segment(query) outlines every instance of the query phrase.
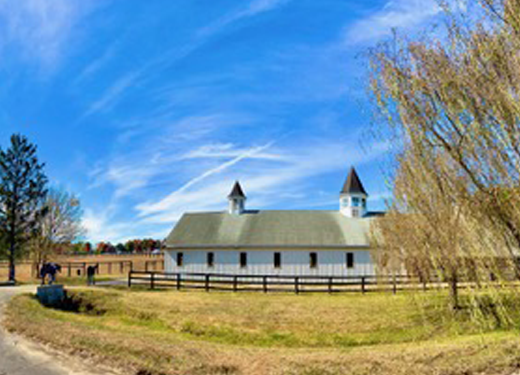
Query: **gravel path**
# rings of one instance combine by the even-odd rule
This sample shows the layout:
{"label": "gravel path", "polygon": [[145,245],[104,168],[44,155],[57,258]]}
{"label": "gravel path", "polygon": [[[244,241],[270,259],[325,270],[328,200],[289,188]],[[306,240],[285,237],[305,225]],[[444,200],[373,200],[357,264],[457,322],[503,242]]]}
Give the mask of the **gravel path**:
{"label": "gravel path", "polygon": [[[53,353],[41,345],[36,344],[17,336],[8,333],[4,329],[0,328],[0,375],[90,375],[115,374],[105,369],[98,372],[92,372],[92,366],[82,363],[75,359]],[[0,287],[0,321],[2,318],[2,311],[6,303],[14,296],[21,293],[35,292],[35,286],[21,286],[17,287]]]}

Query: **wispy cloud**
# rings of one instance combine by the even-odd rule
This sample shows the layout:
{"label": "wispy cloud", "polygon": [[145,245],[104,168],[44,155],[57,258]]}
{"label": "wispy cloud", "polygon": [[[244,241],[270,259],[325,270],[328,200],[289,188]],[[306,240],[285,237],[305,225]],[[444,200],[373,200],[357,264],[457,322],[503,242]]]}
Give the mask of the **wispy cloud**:
{"label": "wispy cloud", "polygon": [[171,228],[168,226],[147,226],[140,222],[136,221],[117,221],[113,220],[113,215],[110,209],[100,210],[95,210],[87,209],[83,217],[82,224],[87,231],[89,241],[97,242],[102,241],[109,241],[115,244],[120,242],[124,243],[126,241],[137,237],[142,238],[146,238],[163,239]]}
{"label": "wispy cloud", "polygon": [[356,22],[346,30],[346,42],[349,44],[368,42],[372,42],[383,37],[390,35],[393,29],[397,28],[408,29],[418,25],[424,24],[424,22],[440,13],[442,9],[437,0],[389,0],[381,10],[374,13],[367,17]]}
{"label": "wispy cloud", "polygon": [[193,186],[200,183],[210,177],[223,172],[245,159],[253,157],[272,146],[273,142],[271,142],[262,146],[253,147],[244,151],[233,158],[193,178],[177,190],[158,202],[150,204],[141,204],[136,207],[139,212],[140,210],[140,216],[144,216],[163,211],[175,205],[181,199],[183,199],[183,193],[187,191]]}
{"label": "wispy cloud", "polygon": [[233,143],[214,143],[212,144],[204,145],[198,148],[188,152],[181,157],[181,159],[213,158],[219,159],[226,158],[237,158],[247,154],[249,158],[269,160],[281,160],[283,156],[273,153],[261,152],[256,149],[255,152],[251,152],[251,149],[236,148]]}
{"label": "wispy cloud", "polygon": [[[240,20],[254,16],[277,8],[291,1],[292,0],[252,0],[245,7],[226,15],[205,27],[197,31],[190,41],[189,39],[185,46],[176,48],[172,51],[167,51],[163,56],[148,62],[145,66],[118,79],[104,91],[100,98],[92,103],[82,117],[86,117],[110,109],[125,95],[126,91],[132,87],[138,79],[153,70],[156,73],[162,69],[166,68],[172,64],[185,58],[205,44],[209,38],[222,31],[228,26]],[[102,64],[109,60],[111,51],[107,51],[108,56],[103,57],[86,68],[83,74],[87,74],[93,71],[101,68]]]}
{"label": "wispy cloud", "polygon": [[22,55],[28,59],[39,61],[46,69],[53,69],[59,62],[70,38],[73,30],[79,22],[92,8],[94,3],[90,1],[75,2],[67,0],[35,0],[13,1],[0,1],[0,36],[3,41],[3,48],[16,46],[21,48]]}
{"label": "wispy cloud", "polygon": [[104,92],[102,96],[92,103],[85,113],[83,114],[82,118],[88,117],[92,114],[96,113],[103,112],[113,107],[117,102],[122,94],[130,87],[136,84],[137,79],[140,77],[141,71],[140,70],[131,72],[122,77],[115,82]]}
{"label": "wispy cloud", "polygon": [[122,37],[111,44],[101,55],[97,57],[89,63],[83,69],[78,75],[74,81],[75,84],[79,84],[81,82],[94,75],[99,71],[103,69],[108,63],[116,57],[116,53],[118,48],[120,48]]}
{"label": "wispy cloud", "polygon": [[[215,114],[188,116],[173,120],[169,116],[158,115],[131,123],[126,123],[120,138],[122,150],[108,156],[106,160],[99,163],[90,174],[91,182],[88,188],[93,189],[109,185],[114,187],[114,198],[121,198],[149,185],[153,181],[168,181],[173,173],[184,167],[183,160],[193,159],[222,158],[236,157],[249,151],[243,148],[238,148],[231,144],[216,143],[206,140],[223,132],[232,131],[235,126],[247,124],[251,119],[244,115],[232,113],[224,114]],[[251,158],[276,157],[263,152],[249,153]],[[129,142],[133,147],[128,147]]]}
{"label": "wispy cloud", "polygon": [[237,10],[225,15],[209,25],[199,30],[197,36],[200,38],[208,37],[219,32],[229,25],[246,18],[255,16],[262,13],[274,10],[290,2],[292,0],[252,0],[245,6]]}
{"label": "wispy cloud", "polygon": [[[358,148],[345,142],[320,141],[316,140],[313,147],[298,147],[294,149],[281,149],[275,150],[276,154],[281,156],[276,163],[271,160],[259,161],[252,160],[254,153],[263,153],[270,145],[253,148],[247,153],[221,164],[193,178],[189,182],[160,200],[140,204],[135,207],[143,223],[171,223],[178,219],[185,211],[197,211],[221,209],[225,206],[225,199],[234,180],[239,177],[251,199],[250,206],[257,208],[275,205],[281,200],[287,200],[289,196],[299,201],[306,195],[303,190],[309,179],[335,171],[346,171],[349,164],[361,165],[373,160],[386,152],[385,147],[375,146],[371,155],[358,152]],[[327,153],[322,152],[326,147]],[[240,167],[239,162],[245,163]]]}

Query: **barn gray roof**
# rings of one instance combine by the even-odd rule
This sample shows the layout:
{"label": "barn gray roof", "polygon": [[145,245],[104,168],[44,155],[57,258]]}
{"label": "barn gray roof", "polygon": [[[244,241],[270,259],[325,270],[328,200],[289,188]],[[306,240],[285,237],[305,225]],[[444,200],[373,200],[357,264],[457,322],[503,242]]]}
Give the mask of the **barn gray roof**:
{"label": "barn gray roof", "polygon": [[369,245],[368,234],[370,218],[347,218],[337,211],[316,211],[291,210],[287,211],[247,211],[240,215],[234,215],[224,212],[202,213],[185,213],[166,240],[166,246],[171,247],[275,247],[365,247]]}

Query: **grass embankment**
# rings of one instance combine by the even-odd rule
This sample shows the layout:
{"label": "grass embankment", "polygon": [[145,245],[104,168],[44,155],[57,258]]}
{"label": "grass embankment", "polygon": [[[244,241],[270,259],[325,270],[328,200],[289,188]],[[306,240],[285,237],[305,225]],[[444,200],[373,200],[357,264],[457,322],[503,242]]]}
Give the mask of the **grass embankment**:
{"label": "grass embankment", "polygon": [[314,295],[298,296],[285,294],[269,295],[239,293],[157,292],[96,289],[74,291],[76,313],[44,308],[31,296],[19,296],[8,306],[6,324],[11,330],[74,352],[92,356],[140,374],[397,374],[509,374],[520,365],[520,346],[514,321],[520,321],[516,316],[506,330],[493,316],[477,325],[465,309],[455,312],[445,309],[445,296],[432,292],[420,296],[379,294],[365,295]]}

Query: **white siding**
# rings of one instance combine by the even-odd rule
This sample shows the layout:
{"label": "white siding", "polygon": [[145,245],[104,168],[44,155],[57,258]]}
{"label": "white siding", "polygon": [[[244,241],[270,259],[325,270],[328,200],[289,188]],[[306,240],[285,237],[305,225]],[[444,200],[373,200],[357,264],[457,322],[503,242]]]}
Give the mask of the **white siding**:
{"label": "white siding", "polygon": [[[368,250],[238,250],[191,250],[169,250],[165,252],[165,272],[208,273],[264,275],[302,275],[342,276],[349,275],[355,276],[375,274],[374,266]],[[310,268],[310,252],[318,253],[318,267]],[[346,256],[348,252],[354,253],[354,268],[347,268]],[[247,267],[241,268],[239,262],[240,252],[247,252]],[[274,252],[281,252],[281,268],[274,268]],[[208,252],[214,252],[214,267],[207,267],[206,261]],[[183,252],[183,267],[177,267],[177,252]]]}

